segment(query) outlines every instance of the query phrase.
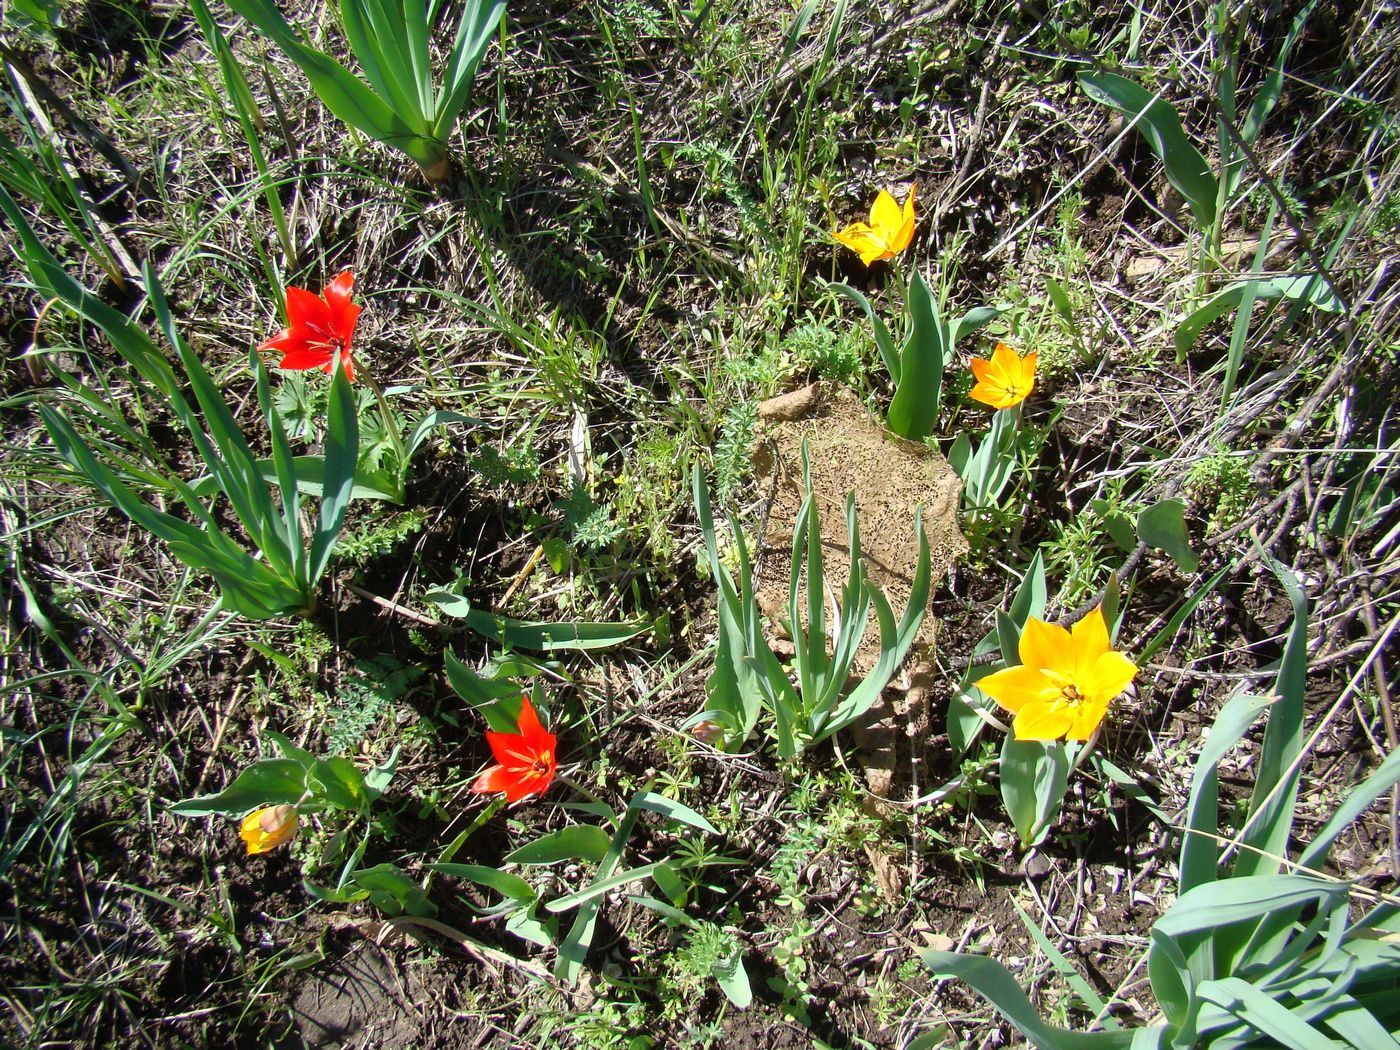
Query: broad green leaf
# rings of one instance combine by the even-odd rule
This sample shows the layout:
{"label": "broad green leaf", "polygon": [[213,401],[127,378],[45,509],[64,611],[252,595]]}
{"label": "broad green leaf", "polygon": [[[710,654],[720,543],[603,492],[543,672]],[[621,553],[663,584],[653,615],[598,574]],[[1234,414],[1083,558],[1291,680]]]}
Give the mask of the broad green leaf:
{"label": "broad green leaf", "polygon": [[945,344],[946,335],[930,289],[921,274],[916,273],[909,287],[908,298],[911,326],[901,357],[900,377],[887,417],[889,429],[899,436],[918,441],[931,435],[939,411],[944,367],[949,348]]}
{"label": "broad green leaf", "polygon": [[341,530],[351,497],[359,449],[359,427],[355,401],[345,371],[337,363],[330,385],[321,492],[317,521],[312,540],[306,584],[311,587],[324,573]]}
{"label": "broad green leaf", "polygon": [[610,647],[632,639],[651,629],[651,622],[627,623],[609,623],[574,621],[558,622],[524,621],[477,610],[465,597],[446,591],[430,591],[423,597],[435,605],[446,615],[465,620],[472,629],[500,644],[518,648],[550,652],[564,650],[590,650]]}
{"label": "broad green leaf", "polygon": [[363,776],[352,761],[341,755],[315,761],[307,776],[307,782],[310,787],[333,805],[344,810],[355,811],[363,809],[367,803]]}
{"label": "broad green leaf", "polygon": [[305,44],[270,0],[230,0],[229,6],[259,29],[299,66],[326,107],[340,119],[375,139],[398,148],[419,160],[423,153],[421,137],[409,123],[362,81],[331,57]]}
{"label": "broad green leaf", "polygon": [[961,339],[991,322],[1007,311],[1000,308],[983,306],[971,309],[950,326],[948,336],[948,352],[951,353]]}
{"label": "broad green leaf", "polygon": [[430,917],[436,914],[437,908],[427,897],[421,886],[392,864],[383,863],[372,867],[355,871],[351,877],[354,884],[367,891],[375,906],[391,916],[401,913],[419,917]]}
{"label": "broad green leaf", "polygon": [[657,862],[600,877],[583,889],[549,901],[545,906],[548,911],[557,913],[571,909],[587,902],[593,901],[612,890],[649,877],[660,862]]}
{"label": "broad green leaf", "polygon": [[1318,274],[1301,274],[1279,277],[1242,281],[1222,289],[1180,322],[1175,335],[1175,345],[1179,359],[1183,358],[1193,346],[1206,326],[1227,313],[1239,309],[1247,293],[1254,300],[1276,300],[1285,298],[1298,303],[1304,303],[1329,313],[1341,313],[1342,304],[1323,277]]}
{"label": "broad green leaf", "polygon": [[1130,80],[1116,74],[1080,72],[1078,78],[1079,84],[1089,97],[1127,115],[1163,164],[1169,181],[1184,196],[1201,228],[1209,228],[1216,220],[1218,185],[1207,161],[1186,136],[1178,112],[1171,104]]}
{"label": "broad green leaf", "polygon": [[1199,566],[1199,560],[1191,547],[1184,516],[1185,506],[1184,500],[1169,498],[1158,502],[1140,512],[1137,521],[1137,532],[1141,541],[1170,555],[1183,572],[1195,572]]}
{"label": "broad green leaf", "polygon": [[529,942],[544,948],[554,947],[556,932],[556,922],[552,917],[547,921],[541,921],[536,915],[536,906],[516,911],[505,920],[504,926],[507,931]]}
{"label": "broad green leaf", "polygon": [[611,838],[602,828],[592,825],[573,825],[544,835],[516,849],[505,858],[505,863],[538,866],[545,866],[568,861],[601,862],[607,853]]}
{"label": "broad green leaf", "polygon": [[505,14],[506,4],[503,0],[466,0],[437,98],[434,128],[437,137],[445,141],[466,105],[477,70]]}
{"label": "broad green leaf", "polygon": [[1184,816],[1185,835],[1181,847],[1179,863],[1179,889],[1181,893],[1215,881],[1220,848],[1214,836],[1219,833],[1218,780],[1216,768],[1225,755],[1232,749],[1273,701],[1272,697],[1237,693],[1224,704],[1200,747]]}
{"label": "broad green leaf", "polygon": [[1065,794],[1071,762],[1066,744],[1016,740],[1014,730],[1005,736],[1001,757],[1000,779],[1003,802],[1023,848],[1029,848],[1041,838],[1057,816]]}
{"label": "broad green leaf", "polygon": [[1254,769],[1255,782],[1250,801],[1249,816],[1234,867],[1234,875],[1259,875],[1279,870],[1279,858],[1286,854],[1296,804],[1300,772],[1294,765],[1303,746],[1308,648],[1308,601],[1293,572],[1262,550],[1261,559],[1275,573],[1290,601],[1293,614],[1275,687],[1278,699],[1271,708],[1259,758]]}
{"label": "broad green leaf", "polygon": [[711,834],[719,835],[718,830],[702,815],[687,805],[650,791],[640,791],[633,794],[628,807],[656,812],[670,819],[684,823]]}
{"label": "broad green leaf", "polygon": [[438,863],[425,865],[429,870],[436,873],[464,879],[497,891],[507,897],[526,904],[532,903],[536,898],[535,890],[528,882],[518,876],[489,866],[453,863]]}
{"label": "broad green leaf", "polygon": [[1201,983],[1196,990],[1202,999],[1220,1006],[1244,1021],[1252,1028],[1290,1050],[1340,1050],[1337,1043],[1318,1031],[1267,993],[1240,978],[1231,977]]}
{"label": "broad green leaf", "polygon": [[828,289],[841,295],[857,305],[862,309],[871,323],[877,347],[894,386],[898,386],[901,376],[901,365],[899,353],[889,329],[875,311],[873,306],[865,295],[846,284],[833,282],[827,285]]}
{"label": "broad green leaf", "polygon": [[[592,941],[596,925],[599,902],[596,896],[582,902],[568,933],[560,946],[554,969],[555,977],[572,984],[577,982],[582,972],[582,965]],[[628,809],[619,823],[606,854],[599,863],[595,878],[602,879],[610,877],[618,865],[639,815],[637,810]]]}
{"label": "broad green leaf", "polygon": [[1317,869],[1324,863],[1335,839],[1375,801],[1400,781],[1400,748],[1390,752],[1382,763],[1364,782],[1349,793],[1298,858],[1298,864],[1302,867]]}
{"label": "broad green leaf", "polygon": [[1219,927],[1251,921],[1275,912],[1293,911],[1311,904],[1322,906],[1329,900],[1345,900],[1349,889],[1346,883],[1328,881],[1307,876],[1274,874],[1254,876],[1235,876],[1196,886],[1182,894],[1154,926],[1155,930],[1171,938],[1198,932],[1216,932]]}
{"label": "broad green leaf", "polygon": [[715,965],[711,972],[729,1001],[739,1010],[747,1009],[752,1004],[752,992],[750,982],[743,963],[743,951],[736,951],[730,956]]}
{"label": "broad green leaf", "polygon": [[488,679],[479,675],[449,651],[444,651],[444,669],[450,685],[456,694],[481,713],[493,732],[517,733],[523,691],[519,685],[507,678]]}
{"label": "broad green leaf", "polygon": [[1165,1028],[1158,1026],[1128,1031],[1109,1031],[1089,1033],[1071,1032],[1045,1024],[1029,1001],[1018,980],[997,961],[971,954],[925,950],[918,953],[925,966],[936,976],[960,978],[987,1000],[1038,1050],[1153,1050],[1164,1046]]}
{"label": "broad green leaf", "polygon": [[185,816],[221,815],[239,817],[264,806],[296,804],[301,801],[305,792],[306,772],[299,763],[291,759],[278,758],[260,760],[242,771],[228,787],[218,793],[182,801],[169,807],[169,811]]}
{"label": "broad green leaf", "polygon": [[[403,498],[388,475],[381,471],[368,470],[362,463],[356,471],[351,492],[351,499],[372,499],[401,503]],[[291,464],[296,490],[303,495],[319,498],[323,493],[324,457],[317,455],[300,455],[293,457]],[[193,483],[192,488],[200,496],[210,498],[220,491],[217,480],[210,474]],[[257,464],[264,480],[270,484],[282,485],[273,459],[259,459]]]}

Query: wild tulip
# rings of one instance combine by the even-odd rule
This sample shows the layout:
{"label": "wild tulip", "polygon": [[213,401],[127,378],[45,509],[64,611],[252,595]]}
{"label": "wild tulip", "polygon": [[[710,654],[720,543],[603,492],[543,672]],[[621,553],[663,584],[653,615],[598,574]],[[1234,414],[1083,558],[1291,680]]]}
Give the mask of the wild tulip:
{"label": "wild tulip", "polygon": [[283,804],[258,809],[244,817],[240,830],[240,838],[245,842],[249,855],[264,853],[290,841],[297,833],[298,819],[296,806]]}
{"label": "wild tulip", "polygon": [[974,359],[971,363],[971,369],[977,382],[968,395],[973,399],[999,410],[1013,407],[1025,399],[1034,388],[1037,359],[1037,351],[1030,351],[1023,358],[1005,344],[998,343],[990,360]]}
{"label": "wild tulip", "polygon": [[288,326],[271,339],[259,346],[258,350],[275,350],[284,354],[278,368],[297,370],[317,368],[330,375],[338,358],[349,380],[354,381],[354,364],[350,348],[361,307],[351,302],[354,280],[352,271],[346,270],[337,275],[323,290],[322,296],[317,296],[305,289],[289,286],[286,290]]}
{"label": "wild tulip", "polygon": [[862,262],[869,266],[875,261],[888,259],[905,250],[911,242],[915,227],[915,188],[911,185],[909,195],[902,209],[888,192],[882,189],[871,208],[869,223],[856,222],[833,234],[836,240],[859,254]]}
{"label": "wild tulip", "polygon": [[1101,606],[1068,629],[1030,617],[1019,638],[1020,665],[1003,669],[976,681],[976,686],[1014,715],[1013,728],[1017,740],[1051,741],[1062,739],[1087,741],[1105,717],[1110,702],[1125,690],[1139,670],[1125,654],[1113,650]]}
{"label": "wild tulip", "polygon": [[529,699],[527,695],[523,699],[516,733],[486,732],[487,741],[497,762],[482,773],[471,789],[477,793],[504,792],[507,801],[513,803],[533,794],[543,793],[552,781],[556,768],[556,736],[543,728]]}

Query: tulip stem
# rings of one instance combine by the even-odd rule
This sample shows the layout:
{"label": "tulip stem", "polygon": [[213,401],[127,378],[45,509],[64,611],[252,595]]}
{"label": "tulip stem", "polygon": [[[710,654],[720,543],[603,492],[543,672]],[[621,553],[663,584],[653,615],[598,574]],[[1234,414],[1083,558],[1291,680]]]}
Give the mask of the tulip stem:
{"label": "tulip stem", "polygon": [[389,435],[394,446],[396,467],[394,480],[401,503],[403,496],[404,479],[406,475],[408,463],[408,454],[395,418],[380,387],[366,368],[363,372],[364,382],[374,395],[382,416],[385,428]]}
{"label": "tulip stem", "polygon": [[602,805],[609,805],[595,793],[565,774],[556,770],[555,778],[589,800]]}

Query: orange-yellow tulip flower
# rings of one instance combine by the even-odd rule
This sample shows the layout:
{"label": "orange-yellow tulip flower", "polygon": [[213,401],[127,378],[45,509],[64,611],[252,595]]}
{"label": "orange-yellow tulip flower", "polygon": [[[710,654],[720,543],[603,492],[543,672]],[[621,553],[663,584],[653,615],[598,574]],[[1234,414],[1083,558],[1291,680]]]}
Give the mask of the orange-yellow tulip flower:
{"label": "orange-yellow tulip flower", "polygon": [[1030,394],[1034,386],[1037,352],[1032,350],[1022,357],[1005,344],[998,343],[990,360],[974,359],[971,363],[971,369],[977,381],[969,396],[996,409],[1010,408],[1020,403]]}
{"label": "orange-yellow tulip flower", "polygon": [[977,681],[976,686],[1015,716],[1012,724],[1017,740],[1052,741],[1062,739],[1086,741],[1101,724],[1111,701],[1125,690],[1139,670],[1127,656],[1112,649],[1101,606],[1074,625],[1071,630],[1030,617],[1019,639],[1020,666],[1005,668]]}
{"label": "orange-yellow tulip flower", "polygon": [[283,804],[259,809],[249,814],[243,819],[240,830],[240,836],[246,844],[249,855],[263,853],[282,845],[295,836],[298,824],[297,810],[295,806]]}
{"label": "orange-yellow tulip flower", "polygon": [[833,234],[837,241],[857,252],[868,267],[874,261],[888,259],[906,249],[911,242],[915,226],[915,188],[911,185],[909,194],[902,211],[892,196],[882,188],[871,209],[870,224],[856,222]]}

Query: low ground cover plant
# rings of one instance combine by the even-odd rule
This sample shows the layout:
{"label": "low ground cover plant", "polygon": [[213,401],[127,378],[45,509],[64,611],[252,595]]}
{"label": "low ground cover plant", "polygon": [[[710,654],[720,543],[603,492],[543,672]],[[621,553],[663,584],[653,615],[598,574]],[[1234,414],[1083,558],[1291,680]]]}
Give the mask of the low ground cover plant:
{"label": "low ground cover plant", "polygon": [[322,1045],[329,1030],[351,1046],[812,1047],[1383,1047],[1400,1045],[1396,903],[1400,753],[1392,681],[1400,532],[1392,397],[1400,355],[1391,259],[1400,205],[1386,5],[1056,6],[587,3],[528,9],[493,2],[213,0],[84,8],[27,0],[0,13],[0,185],[7,353],[0,407],[0,581],[0,1045]]}

